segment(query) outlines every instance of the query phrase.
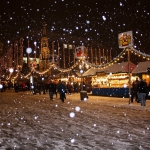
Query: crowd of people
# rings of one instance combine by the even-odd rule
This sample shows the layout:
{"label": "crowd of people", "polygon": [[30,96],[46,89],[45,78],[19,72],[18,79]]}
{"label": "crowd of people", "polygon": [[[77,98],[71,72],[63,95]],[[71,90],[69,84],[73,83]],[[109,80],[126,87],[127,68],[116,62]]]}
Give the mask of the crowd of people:
{"label": "crowd of people", "polygon": [[[78,93],[79,92],[81,88],[77,82],[72,85],[69,81],[67,84],[63,81],[59,80],[59,82],[57,83],[51,80],[50,81],[47,85],[47,88],[49,92],[50,101],[51,100],[53,99],[53,95],[55,94],[57,98],[57,94],[58,92],[60,97],[59,97],[62,101],[63,103],[65,98],[66,100],[66,94],[70,95],[70,94],[74,93]],[[84,83],[83,85],[85,89],[86,84]]]}
{"label": "crowd of people", "polygon": [[9,88],[13,87],[13,84],[9,81],[10,82],[2,81],[0,83],[0,91],[3,92],[7,89],[11,89]]}
{"label": "crowd of people", "polygon": [[147,99],[149,89],[147,84],[145,80],[144,79],[140,79],[140,81],[137,77],[136,80],[132,83],[131,94],[131,102],[132,104],[135,97],[135,101],[141,104],[142,108],[144,106],[146,106],[146,97]]}
{"label": "crowd of people", "polygon": [[[49,93],[50,100],[53,100],[53,96],[55,95],[57,99],[58,94],[63,103],[65,98],[66,98],[66,94],[78,93],[81,89],[81,83],[80,85],[76,82],[75,81],[72,85],[70,82],[66,83],[65,82],[60,80],[57,82],[54,80],[50,80],[47,82],[42,81],[40,82],[34,82],[32,85],[28,82],[22,82],[20,83],[16,82],[15,81],[14,86],[9,82],[5,83],[6,82],[1,82],[1,89],[0,87],[1,92],[3,92],[7,89],[14,88],[14,91],[17,92],[21,91],[23,92],[27,90],[30,90],[34,93],[32,94],[36,94],[38,93],[39,95],[44,94],[46,94],[46,92],[50,92]],[[132,83],[131,94],[131,103],[133,103],[135,98],[135,100],[136,102],[141,104],[142,108],[144,106],[146,106],[146,99],[150,90],[150,85],[148,86],[145,80],[136,78],[136,80]],[[86,90],[86,85],[83,81],[82,88],[84,90]]]}
{"label": "crowd of people", "polygon": [[[15,81],[14,86],[13,84],[9,86],[4,85],[4,82],[1,89],[1,92],[5,91],[8,87],[12,89],[13,88],[15,92],[22,92],[30,90],[34,95],[39,94],[39,95],[49,93],[50,100],[53,100],[53,98],[55,95],[57,99],[58,94],[63,103],[65,98],[66,100],[66,96],[67,94],[70,95],[73,93],[77,93],[81,91],[81,89],[86,90],[86,85],[83,81],[83,84],[79,84],[78,82],[70,83],[72,82],[65,82],[60,80],[58,81],[50,79],[50,80],[46,81],[48,82],[42,81],[38,81],[31,83],[28,80],[27,82],[23,81],[17,82],[19,81]],[[83,86],[83,88],[80,87]],[[8,82],[7,83],[8,85]]]}

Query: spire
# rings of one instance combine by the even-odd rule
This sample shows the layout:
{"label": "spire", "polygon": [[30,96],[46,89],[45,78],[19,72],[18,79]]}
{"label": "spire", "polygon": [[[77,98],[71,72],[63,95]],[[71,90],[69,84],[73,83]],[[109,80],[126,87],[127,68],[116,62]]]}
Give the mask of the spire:
{"label": "spire", "polygon": [[43,36],[46,36],[46,27],[47,25],[45,21],[43,24]]}

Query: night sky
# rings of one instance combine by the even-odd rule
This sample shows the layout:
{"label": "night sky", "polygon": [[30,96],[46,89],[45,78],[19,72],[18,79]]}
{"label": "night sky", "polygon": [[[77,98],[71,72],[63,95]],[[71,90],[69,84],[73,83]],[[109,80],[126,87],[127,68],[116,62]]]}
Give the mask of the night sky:
{"label": "night sky", "polygon": [[4,0],[0,2],[0,42],[6,43],[17,37],[24,35],[28,35],[30,32],[34,36],[41,34],[43,21],[47,23],[47,32],[57,34],[59,38],[63,35],[67,36],[72,37],[71,40],[74,40],[73,37],[82,37],[89,41],[94,41],[103,45],[112,50],[114,54],[118,54],[122,51],[118,47],[118,34],[124,32],[133,30],[134,48],[143,52],[150,54],[150,0]]}

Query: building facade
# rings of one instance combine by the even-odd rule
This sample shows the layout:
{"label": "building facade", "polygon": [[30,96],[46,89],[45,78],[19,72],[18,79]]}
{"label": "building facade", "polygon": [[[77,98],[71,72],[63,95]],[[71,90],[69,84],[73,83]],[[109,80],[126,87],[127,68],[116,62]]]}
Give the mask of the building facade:
{"label": "building facade", "polygon": [[[1,65],[0,72],[0,76],[4,75],[8,70],[11,66],[12,67],[16,70],[23,69],[23,67],[27,65],[28,61],[27,59],[26,48],[30,46],[33,50],[31,54],[29,54],[29,61],[31,61],[36,60],[37,64],[37,69],[42,72],[43,71],[49,68],[50,64],[51,63],[55,63],[61,68],[68,68],[72,66],[76,63],[75,53],[75,49],[77,46],[81,46],[80,43],[66,42],[59,40],[61,39],[55,40],[49,39],[49,35],[47,35],[46,24],[47,23],[43,23],[43,27],[42,34],[40,41],[35,43],[35,40],[29,40],[29,36],[27,40],[23,37],[20,38],[14,41],[14,43],[9,45],[5,51],[5,53],[1,56],[0,61],[0,67]],[[112,60],[112,55],[111,50],[106,49],[102,47],[98,46],[88,45],[84,45],[87,49],[87,61],[90,63],[98,65],[104,64]],[[51,74],[52,73],[50,69],[49,74]]]}

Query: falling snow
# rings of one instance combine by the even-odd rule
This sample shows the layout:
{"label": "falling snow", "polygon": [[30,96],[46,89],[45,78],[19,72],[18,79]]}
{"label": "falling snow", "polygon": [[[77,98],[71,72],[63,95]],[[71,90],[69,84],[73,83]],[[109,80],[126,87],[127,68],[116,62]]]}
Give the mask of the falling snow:
{"label": "falling snow", "polygon": [[[117,38],[119,33],[128,31],[132,30],[133,32],[134,43],[137,49],[150,55],[149,46],[150,48],[150,32],[149,28],[150,24],[150,18],[149,11],[150,1],[148,0],[126,1],[128,0],[109,0],[101,1],[96,0],[92,1],[80,0],[73,0],[69,1],[65,0],[59,1],[54,0],[49,3],[49,0],[41,1],[33,0],[29,2],[27,1],[1,1],[1,11],[0,18],[1,22],[0,31],[0,42],[7,44],[9,43],[5,42],[9,40],[11,41],[15,38],[31,34],[35,40],[39,40],[41,33],[42,25],[43,21],[47,23],[47,27],[49,34],[55,33],[59,41],[62,36],[66,36],[69,35],[69,39],[71,42],[77,40],[73,37],[82,37],[89,42],[94,41],[103,45],[116,52],[120,53],[120,49],[118,47],[118,42]],[[65,39],[67,43],[68,39]]]}

